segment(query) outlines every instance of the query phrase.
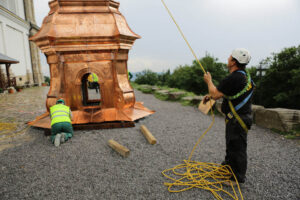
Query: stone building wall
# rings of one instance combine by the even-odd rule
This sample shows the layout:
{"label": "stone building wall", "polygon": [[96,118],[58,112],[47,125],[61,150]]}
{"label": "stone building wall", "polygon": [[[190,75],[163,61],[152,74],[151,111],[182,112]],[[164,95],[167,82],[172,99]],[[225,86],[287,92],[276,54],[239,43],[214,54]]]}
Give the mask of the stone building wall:
{"label": "stone building wall", "polygon": [[[28,70],[30,74],[32,74],[33,81],[35,85],[41,85],[44,81],[44,77],[41,68],[39,51],[34,43],[29,42],[29,38],[37,32],[39,28],[36,24],[34,14],[33,4],[33,0],[0,0],[0,53],[15,59],[20,63],[11,65],[10,69],[11,69],[15,76],[11,76],[11,78],[16,77],[16,78],[24,76],[27,76]],[[3,69],[6,66],[1,65]]]}

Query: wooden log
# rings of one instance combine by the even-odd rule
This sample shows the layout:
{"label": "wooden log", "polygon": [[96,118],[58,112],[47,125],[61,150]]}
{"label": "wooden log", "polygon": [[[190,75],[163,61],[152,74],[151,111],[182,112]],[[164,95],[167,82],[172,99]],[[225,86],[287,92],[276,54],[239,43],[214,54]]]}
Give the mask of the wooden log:
{"label": "wooden log", "polygon": [[128,157],[130,152],[131,151],[127,148],[121,145],[115,141],[111,139],[111,140],[108,141],[109,146],[120,154],[124,157]]}
{"label": "wooden log", "polygon": [[156,142],[156,139],[147,128],[146,126],[142,125],[140,126],[142,127],[140,127],[143,134],[145,136],[149,143],[153,145],[156,144],[157,140]]}

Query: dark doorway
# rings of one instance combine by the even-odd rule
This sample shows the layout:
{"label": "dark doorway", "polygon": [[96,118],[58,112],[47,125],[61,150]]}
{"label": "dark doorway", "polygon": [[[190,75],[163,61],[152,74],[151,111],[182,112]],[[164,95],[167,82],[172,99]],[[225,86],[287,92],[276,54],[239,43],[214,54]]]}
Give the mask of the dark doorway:
{"label": "dark doorway", "polygon": [[[90,73],[86,73],[82,78],[82,89],[83,105],[86,106],[99,106],[101,103],[101,94],[100,85],[98,82],[98,77],[96,77],[96,74]],[[93,78],[90,77],[93,76]]]}

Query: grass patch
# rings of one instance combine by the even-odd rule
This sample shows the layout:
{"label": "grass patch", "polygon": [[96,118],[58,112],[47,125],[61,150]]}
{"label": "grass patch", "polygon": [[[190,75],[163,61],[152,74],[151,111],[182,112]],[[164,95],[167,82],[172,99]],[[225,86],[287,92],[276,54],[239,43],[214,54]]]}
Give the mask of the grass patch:
{"label": "grass patch", "polygon": [[187,93],[183,96],[198,96],[192,92],[190,92],[184,91]]}
{"label": "grass patch", "polygon": [[134,82],[130,82],[130,84],[134,89],[138,89],[139,85]]}
{"label": "grass patch", "polygon": [[287,139],[300,139],[300,130],[298,127],[297,129],[286,132],[287,131],[282,131],[275,129],[271,129],[272,131],[279,134],[283,136]]}
{"label": "grass patch", "polygon": [[140,88],[139,90],[144,93],[149,94],[153,93],[152,92],[152,88],[148,87],[150,88],[145,88],[147,87],[143,88]]}
{"label": "grass patch", "polygon": [[300,138],[300,136],[292,135],[293,134],[290,134],[283,136],[287,139],[295,139]]}
{"label": "grass patch", "polygon": [[168,94],[163,94],[155,92],[154,95],[157,99],[164,101],[167,101],[168,99]]}
{"label": "grass patch", "polygon": [[192,104],[191,101],[184,100],[180,100],[181,105],[186,106],[196,106]]}
{"label": "grass patch", "polygon": [[135,89],[136,89],[144,93],[148,93],[147,94],[153,93],[152,88],[154,86],[148,85],[140,85],[133,82],[131,82],[131,86]]}
{"label": "grass patch", "polygon": [[[177,101],[181,103],[181,105],[186,106],[199,106],[194,104],[193,105],[192,101],[187,100],[183,100],[183,98],[189,96],[191,97],[198,96],[192,92],[189,92],[181,89],[175,88],[170,88],[166,86],[158,86],[144,85],[140,85],[133,82],[131,82],[132,87],[144,93],[151,94],[149,93],[154,93],[154,96],[158,99],[164,101]],[[152,87],[156,87],[160,90],[167,90],[170,92],[182,92],[186,93],[182,95],[176,100],[171,100],[169,99],[169,95],[167,94],[158,93],[158,92],[152,90]]]}

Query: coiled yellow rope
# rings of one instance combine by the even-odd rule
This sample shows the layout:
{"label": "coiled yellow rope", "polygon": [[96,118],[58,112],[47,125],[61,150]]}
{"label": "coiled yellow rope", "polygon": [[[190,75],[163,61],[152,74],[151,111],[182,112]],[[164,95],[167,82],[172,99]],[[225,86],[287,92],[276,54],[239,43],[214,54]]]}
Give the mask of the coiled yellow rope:
{"label": "coiled yellow rope", "polygon": [[[212,122],[204,133],[200,137],[194,146],[187,160],[183,160],[184,164],[178,165],[172,168],[164,170],[162,174],[173,182],[168,182],[164,183],[168,188],[168,192],[182,192],[194,188],[198,188],[210,191],[216,199],[221,200],[223,196],[228,196],[235,200],[241,199],[244,200],[237,180],[230,166],[210,163],[191,161],[192,156],[195,150],[200,143],[203,138],[209,131],[213,125],[215,120],[215,118],[212,108],[211,110]],[[190,49],[201,68],[204,73],[206,72],[200,61],[198,59],[196,55],[170,11],[164,1],[165,0],[161,0],[163,4],[173,21],[176,25],[180,33]],[[230,183],[232,191],[230,192],[226,190],[223,186],[224,182]],[[233,184],[230,179],[233,175],[238,189],[238,193],[237,193]]]}

